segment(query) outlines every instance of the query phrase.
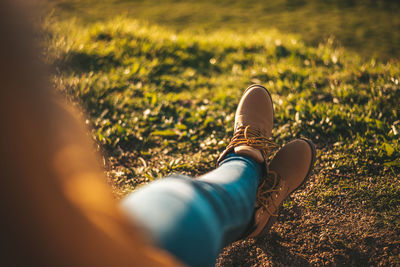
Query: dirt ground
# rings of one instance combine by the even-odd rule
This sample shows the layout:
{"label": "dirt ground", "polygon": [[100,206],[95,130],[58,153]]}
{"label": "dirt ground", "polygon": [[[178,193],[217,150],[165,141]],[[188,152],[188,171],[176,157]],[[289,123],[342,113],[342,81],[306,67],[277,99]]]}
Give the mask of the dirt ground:
{"label": "dirt ground", "polygon": [[316,210],[308,209],[302,204],[308,194],[312,194],[313,188],[320,178],[336,174],[323,171],[323,163],[318,163],[308,183],[292,195],[289,200],[293,205],[289,209],[282,206],[277,221],[271,229],[269,233],[256,239],[249,239],[238,241],[222,250],[215,266],[345,266],[400,266],[400,232],[383,226],[376,222],[374,214],[361,209],[348,201],[345,194],[336,201],[320,207]]}

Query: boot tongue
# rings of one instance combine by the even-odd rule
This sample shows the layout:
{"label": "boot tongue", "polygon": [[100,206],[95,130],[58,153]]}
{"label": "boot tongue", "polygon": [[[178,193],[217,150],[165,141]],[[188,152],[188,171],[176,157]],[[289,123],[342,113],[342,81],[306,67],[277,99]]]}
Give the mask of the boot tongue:
{"label": "boot tongue", "polygon": [[252,158],[256,161],[260,163],[264,162],[264,159],[262,154],[261,151],[252,147],[244,145],[236,147],[234,149],[235,154],[241,155],[243,156],[247,156]]}

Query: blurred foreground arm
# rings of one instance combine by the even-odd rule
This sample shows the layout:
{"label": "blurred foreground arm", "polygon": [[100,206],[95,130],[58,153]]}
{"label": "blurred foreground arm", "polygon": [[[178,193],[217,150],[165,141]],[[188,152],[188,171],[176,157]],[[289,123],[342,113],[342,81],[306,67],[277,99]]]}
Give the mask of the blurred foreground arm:
{"label": "blurred foreground arm", "polygon": [[178,265],[168,254],[157,250],[145,242],[143,237],[118,209],[104,178],[92,145],[81,122],[77,118],[76,113],[55,97],[50,89],[45,71],[38,59],[39,55],[38,50],[34,47],[33,34],[24,18],[23,10],[14,6],[14,1],[0,1],[0,84],[1,88],[0,107],[0,158],[1,166],[0,189],[0,225],[2,240],[0,250],[2,264],[8,265],[71,266],[113,266],[138,265],[142,266],[165,265]]}

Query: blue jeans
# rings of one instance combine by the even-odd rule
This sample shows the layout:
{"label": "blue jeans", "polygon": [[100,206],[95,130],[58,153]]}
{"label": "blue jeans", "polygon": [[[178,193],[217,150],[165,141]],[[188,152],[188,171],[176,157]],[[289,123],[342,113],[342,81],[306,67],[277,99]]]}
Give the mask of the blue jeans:
{"label": "blue jeans", "polygon": [[151,183],[128,195],[122,202],[122,208],[128,215],[148,232],[158,246],[168,251],[184,263],[193,266],[211,266],[215,264],[216,258],[223,247],[238,239],[248,227],[253,214],[258,184],[262,174],[262,166],[248,157],[230,154],[222,162],[218,168],[196,179],[184,176],[174,175]]}

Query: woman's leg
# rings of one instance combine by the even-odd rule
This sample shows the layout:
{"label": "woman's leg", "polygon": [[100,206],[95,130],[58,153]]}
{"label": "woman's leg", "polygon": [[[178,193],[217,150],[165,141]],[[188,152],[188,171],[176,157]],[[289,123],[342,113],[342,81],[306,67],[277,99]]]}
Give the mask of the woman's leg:
{"label": "woman's leg", "polygon": [[262,167],[251,158],[238,155],[231,154],[223,160],[218,168],[211,172],[196,179],[183,176],[173,176],[162,179],[147,185],[126,197],[122,202],[122,207],[125,212],[148,232],[158,246],[165,249],[190,266],[208,266],[213,265],[221,248],[240,237],[249,223],[254,210],[257,188],[262,172]]}

